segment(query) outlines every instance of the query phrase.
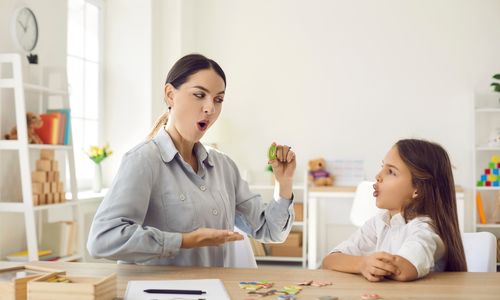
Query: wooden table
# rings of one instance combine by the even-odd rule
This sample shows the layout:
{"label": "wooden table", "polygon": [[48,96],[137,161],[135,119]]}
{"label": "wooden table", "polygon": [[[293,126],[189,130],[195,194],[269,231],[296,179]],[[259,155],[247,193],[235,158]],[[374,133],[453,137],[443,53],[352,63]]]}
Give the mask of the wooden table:
{"label": "wooden table", "polygon": [[[340,300],[351,299],[359,300],[361,295],[365,293],[379,293],[384,300],[395,299],[454,299],[500,299],[500,273],[434,273],[423,279],[412,282],[397,282],[388,280],[383,282],[375,283],[368,282],[362,276],[323,270],[311,270],[295,268],[289,268],[267,267],[259,269],[200,268],[185,268],[161,266],[150,266],[124,265],[99,263],[49,262],[34,262],[29,264],[65,270],[69,275],[102,276],[115,272],[117,276],[117,295],[122,298],[129,280],[152,280],[203,279],[218,278],[222,280],[228,293],[232,299],[242,300],[247,299],[277,299],[276,295],[263,298],[257,297],[250,297],[237,285],[241,281],[262,280],[266,279],[275,283],[275,287],[279,288],[306,280],[332,281],[333,285],[324,287],[305,287],[298,295],[297,299],[317,299],[317,297],[326,295],[337,296]],[[14,264],[1,262],[0,266],[12,265]]]}

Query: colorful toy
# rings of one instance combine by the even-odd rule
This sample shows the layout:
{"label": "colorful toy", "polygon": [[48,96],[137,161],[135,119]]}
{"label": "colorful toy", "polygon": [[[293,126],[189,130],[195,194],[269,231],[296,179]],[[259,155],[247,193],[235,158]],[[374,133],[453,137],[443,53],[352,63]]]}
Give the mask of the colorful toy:
{"label": "colorful toy", "polygon": [[479,187],[485,186],[488,187],[490,186],[495,187],[499,187],[500,185],[500,157],[497,155],[493,155],[489,163],[488,164],[488,168],[484,169],[484,173],[480,175],[480,180],[477,181],[476,185]]}
{"label": "colorful toy", "polygon": [[271,160],[275,160],[277,157],[277,148],[275,143],[274,143],[269,147],[268,152],[268,158],[271,162]]}
{"label": "colorful toy", "polygon": [[[33,144],[43,144],[43,142],[39,136],[35,131],[35,129],[41,128],[43,124],[43,122],[40,116],[36,114],[29,112],[27,112],[26,117],[27,122],[28,138],[28,143]],[[18,137],[17,131],[17,127],[16,126],[12,128],[8,134],[5,134],[5,138],[9,140],[16,140]]]}
{"label": "colorful toy", "polygon": [[313,183],[314,186],[332,186],[334,178],[325,168],[326,164],[325,160],[322,157],[317,159],[313,159],[308,162],[309,168],[309,181]]}

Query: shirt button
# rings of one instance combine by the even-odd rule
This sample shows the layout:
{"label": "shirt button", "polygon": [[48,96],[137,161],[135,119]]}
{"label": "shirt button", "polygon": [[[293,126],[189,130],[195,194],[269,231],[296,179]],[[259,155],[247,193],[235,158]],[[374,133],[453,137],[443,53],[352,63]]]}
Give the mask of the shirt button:
{"label": "shirt button", "polygon": [[218,215],[218,211],[215,209],[213,209],[212,212],[213,215],[217,216]]}
{"label": "shirt button", "polygon": [[201,185],[200,188],[203,192],[204,191],[206,190],[206,186],[205,185]]}
{"label": "shirt button", "polygon": [[180,194],[179,198],[180,198],[181,201],[184,201],[186,198],[184,194]]}

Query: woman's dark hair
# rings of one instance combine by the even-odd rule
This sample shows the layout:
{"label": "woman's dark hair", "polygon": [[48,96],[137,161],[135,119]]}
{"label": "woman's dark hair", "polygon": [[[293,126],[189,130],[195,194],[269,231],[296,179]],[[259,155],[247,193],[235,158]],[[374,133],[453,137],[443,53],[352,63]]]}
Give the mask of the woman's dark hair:
{"label": "woman's dark hair", "polygon": [[[194,74],[201,70],[210,69],[214,70],[223,80],[226,86],[226,78],[224,72],[217,62],[200,54],[189,54],[179,59],[170,70],[166,79],[165,84],[172,84],[173,87],[177,89],[188,80],[189,76]],[[163,125],[167,122],[168,116],[168,112],[164,112],[155,122],[152,129],[148,135],[148,139],[152,139]]]}
{"label": "woman's dark hair", "polygon": [[412,139],[405,139],[397,142],[396,146],[403,161],[409,168],[412,175],[412,183],[417,191],[417,197],[402,209],[402,214],[407,221],[419,216],[428,216],[432,221],[432,225],[444,243],[446,250],[445,256],[447,263],[445,271],[467,271],[467,266],[458,222],[456,200],[455,187],[450,159],[445,149],[438,144],[422,140]]}

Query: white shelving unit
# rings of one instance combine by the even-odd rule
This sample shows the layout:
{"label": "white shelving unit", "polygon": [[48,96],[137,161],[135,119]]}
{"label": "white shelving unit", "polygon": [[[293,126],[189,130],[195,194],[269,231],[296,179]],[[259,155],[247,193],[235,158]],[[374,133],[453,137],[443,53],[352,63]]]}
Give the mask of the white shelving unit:
{"label": "white shelving unit", "polygon": [[[302,256],[300,257],[269,256],[256,256],[257,262],[286,262],[301,263],[302,267],[306,268],[307,262],[307,215],[306,190],[303,185],[294,185],[292,189],[294,194],[294,202],[303,203],[303,221],[294,221],[292,231],[302,231]],[[274,190],[274,185],[258,184],[260,185],[250,185],[250,190],[257,193],[262,194],[265,200],[273,196]]]}
{"label": "white shelving unit", "polygon": [[[500,187],[496,186],[478,186],[478,181],[481,180],[481,175],[489,168],[488,164],[494,155],[500,156],[500,146],[492,145],[488,144],[491,131],[500,128],[500,93],[490,92],[479,92],[475,94],[474,107],[474,140],[473,163],[473,179],[474,177],[473,188],[474,202],[473,217],[474,231],[488,231],[494,233],[499,239],[500,235]],[[480,192],[486,219],[486,224],[481,224],[476,203],[476,194]],[[500,266],[499,262],[496,266]]]}
{"label": "white shelving unit", "polygon": [[[40,114],[46,109],[51,96],[56,95],[62,96],[62,103],[65,108],[69,107],[68,91],[64,89],[55,89],[44,85],[40,74],[40,84],[27,83],[23,80],[27,75],[23,73],[20,54],[0,54],[0,66],[11,70],[11,76],[7,78],[0,77],[0,89],[10,89],[13,93],[16,125],[18,134],[18,140],[0,140],[0,153],[6,151],[17,151],[19,159],[19,168],[21,179],[22,202],[17,199],[0,199],[0,213],[22,213],[24,216],[28,255],[29,261],[38,261],[39,238],[41,231],[43,213],[52,210],[68,207],[72,208],[73,216],[78,223],[78,238],[76,248],[78,253],[67,257],[63,257],[58,261],[72,261],[80,259],[83,253],[83,226],[78,208],[76,178],[73,149],[72,145],[42,145],[28,144],[28,137],[26,119],[26,104],[25,91],[36,94],[39,101],[38,105]],[[30,157],[38,153],[42,149],[50,149],[63,154],[69,169],[71,199],[63,203],[35,206],[33,205]],[[2,115],[9,112],[1,111]],[[9,99],[0,99],[2,101]]]}

